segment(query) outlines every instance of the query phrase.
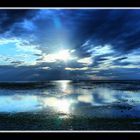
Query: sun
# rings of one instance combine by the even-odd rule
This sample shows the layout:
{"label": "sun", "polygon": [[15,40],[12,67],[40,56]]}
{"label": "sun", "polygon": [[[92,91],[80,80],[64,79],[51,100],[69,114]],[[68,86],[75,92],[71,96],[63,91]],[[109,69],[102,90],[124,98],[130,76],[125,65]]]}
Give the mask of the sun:
{"label": "sun", "polygon": [[71,56],[69,50],[61,50],[57,53],[56,54],[56,59],[61,60],[65,62],[66,62],[71,59]]}
{"label": "sun", "polygon": [[60,50],[53,53],[47,54],[46,56],[46,53],[43,57],[43,60],[46,62],[50,62],[48,63],[55,62],[59,61],[66,62],[77,58],[75,56],[74,58],[71,54],[75,51],[74,50],[64,49],[60,49]]}

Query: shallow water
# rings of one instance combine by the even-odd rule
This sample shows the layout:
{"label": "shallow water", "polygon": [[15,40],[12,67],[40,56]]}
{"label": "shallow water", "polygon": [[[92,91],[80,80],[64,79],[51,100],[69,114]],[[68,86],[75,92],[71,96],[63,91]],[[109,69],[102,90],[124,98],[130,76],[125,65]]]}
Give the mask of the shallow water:
{"label": "shallow water", "polygon": [[24,88],[24,85],[21,89],[19,86],[9,87],[2,87],[1,85],[0,92],[0,129],[3,130],[140,130],[140,86],[139,82],[135,81],[131,82],[105,82],[83,81],[79,82],[67,81],[53,81],[51,82],[46,82],[40,89],[39,87],[40,85],[30,88]]}

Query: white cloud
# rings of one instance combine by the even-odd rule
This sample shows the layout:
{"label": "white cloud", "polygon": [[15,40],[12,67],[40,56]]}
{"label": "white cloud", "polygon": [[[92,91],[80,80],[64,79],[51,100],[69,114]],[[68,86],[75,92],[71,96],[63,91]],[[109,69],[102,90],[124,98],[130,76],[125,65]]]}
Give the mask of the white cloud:
{"label": "white cloud", "polygon": [[127,57],[128,58],[121,61],[122,62],[129,62],[134,64],[139,63],[140,63],[140,55],[128,54]]}
{"label": "white cloud", "polygon": [[36,29],[36,27],[33,23],[33,22],[26,19],[20,24],[24,27],[22,28],[24,28],[31,31]]}
{"label": "white cloud", "polygon": [[80,70],[88,70],[90,68],[88,67],[78,68],[74,68],[66,67],[65,70],[73,71]]}
{"label": "white cloud", "polygon": [[20,40],[16,38],[8,38],[10,39],[4,38],[0,38],[0,45],[4,45],[10,43],[19,43]]}
{"label": "white cloud", "polygon": [[92,44],[91,49],[87,50],[87,52],[91,52],[92,54],[92,56],[94,56],[106,54],[112,53],[115,51],[113,50],[111,45],[105,44],[107,45],[101,46],[102,45],[97,46],[93,46]]}
{"label": "white cloud", "polygon": [[72,50],[67,49],[65,50],[61,50],[57,52],[48,54],[47,55],[45,54],[42,55],[42,60],[40,61],[45,62],[52,63],[58,61],[64,61],[65,62],[71,60],[76,59],[76,57],[74,57],[70,54],[74,51]]}
{"label": "white cloud", "polygon": [[89,94],[90,95],[82,95],[78,96],[78,101],[84,102],[87,103],[92,103],[93,101],[93,96]]}
{"label": "white cloud", "polygon": [[17,51],[21,52],[19,51],[24,52],[32,52],[34,54],[41,54],[41,50],[37,49],[38,46],[34,45],[29,45],[21,44],[17,44],[16,48],[17,46]]}
{"label": "white cloud", "polygon": [[89,65],[92,64],[92,60],[93,61],[91,57],[85,57],[87,58],[83,58],[76,61],[79,63],[81,63],[85,65]]}
{"label": "white cloud", "polygon": [[[18,38],[0,38],[0,44],[1,58],[0,63],[6,65],[35,65],[36,63],[36,59],[40,56],[36,56],[33,54],[41,54],[41,52],[37,47],[39,46],[31,45],[30,45],[29,41]],[[24,62],[19,64],[17,63],[10,63],[13,62],[18,62],[20,61]],[[7,51],[8,49],[9,51],[9,52]]]}
{"label": "white cloud", "polygon": [[45,66],[47,67],[43,67],[40,69],[46,70],[50,70],[52,68]]}

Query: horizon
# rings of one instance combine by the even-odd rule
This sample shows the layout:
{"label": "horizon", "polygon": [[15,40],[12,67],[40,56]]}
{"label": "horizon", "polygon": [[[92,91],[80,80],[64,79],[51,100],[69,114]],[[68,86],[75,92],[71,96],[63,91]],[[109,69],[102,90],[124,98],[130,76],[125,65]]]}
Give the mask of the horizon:
{"label": "horizon", "polygon": [[59,82],[63,81],[76,82],[89,81],[102,82],[106,81],[107,82],[123,81],[125,82],[126,81],[132,82],[130,81],[134,82],[135,81],[140,81],[139,79],[134,80],[136,79],[131,80],[125,79],[119,79],[111,80],[113,79],[105,80],[98,80],[86,79],[78,80],[74,79],[76,80],[53,80],[39,81],[0,81],[0,84],[5,83],[39,83],[52,82],[57,82],[61,81]]}

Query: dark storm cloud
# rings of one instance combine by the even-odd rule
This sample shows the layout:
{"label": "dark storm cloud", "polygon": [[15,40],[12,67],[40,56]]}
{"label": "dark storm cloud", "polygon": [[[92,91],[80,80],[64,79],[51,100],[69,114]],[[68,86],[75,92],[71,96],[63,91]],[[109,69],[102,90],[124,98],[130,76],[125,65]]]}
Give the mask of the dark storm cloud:
{"label": "dark storm cloud", "polygon": [[11,30],[12,26],[16,23],[23,21],[25,18],[29,19],[33,17],[34,16],[34,12],[36,11],[32,10],[25,10],[27,9],[23,10],[17,9],[18,10],[14,10],[10,9],[12,10],[0,10],[0,15],[1,19],[0,24],[0,33],[3,33],[9,30]]}
{"label": "dark storm cloud", "polygon": [[[42,19],[38,18],[39,19],[34,22],[40,29],[41,30],[46,30],[46,32],[40,32],[43,34],[47,34],[47,29],[48,31],[53,27],[52,16],[55,14],[60,18],[66,28],[72,32],[73,32],[70,36],[70,40],[74,41],[75,47],[77,47],[77,49],[88,40],[89,40],[96,45],[112,44],[114,48],[119,49],[121,49],[127,51],[136,48],[138,48],[140,32],[140,28],[139,25],[140,21],[140,17],[139,10],[61,10],[59,11],[53,12],[48,16],[46,16],[46,19]],[[6,32],[4,31],[10,30],[13,24],[17,23],[27,18],[28,19],[32,19],[32,18],[37,16],[37,14],[38,10],[1,10],[0,12],[1,20],[0,22],[1,32]],[[45,27],[41,29],[40,27]],[[70,27],[72,28],[67,28]]]}
{"label": "dark storm cloud", "polygon": [[[111,44],[117,50],[121,50],[128,51],[135,48],[139,47],[140,40],[139,42],[140,30],[139,25],[140,21],[140,17],[139,10],[59,10],[61,11],[50,12],[48,16],[46,14],[46,19],[40,17],[34,21],[34,24],[36,24],[40,30],[38,30],[35,34],[43,40],[42,42],[43,44],[45,37],[47,41],[47,36],[50,36],[49,31],[51,32],[53,28],[55,28],[53,24],[53,17],[56,18],[54,15],[56,14],[56,16],[60,18],[63,23],[63,26],[71,33],[69,38],[73,43],[78,52],[80,52],[79,50],[85,48],[80,48],[80,46],[86,42],[88,40],[90,40],[92,44],[96,45],[100,45]],[[1,19],[1,33],[11,29],[12,25],[21,21],[27,18],[32,20],[32,18],[37,16],[37,14],[38,10],[2,10],[0,11]],[[81,50],[81,56],[83,52]],[[41,31],[44,30],[44,32]],[[85,54],[86,56],[86,51]]]}
{"label": "dark storm cloud", "polygon": [[[34,66],[21,66],[17,67],[9,66],[1,66],[0,69],[0,81],[38,81],[55,80],[60,80],[75,79],[79,78],[84,79],[86,75],[79,71],[78,73],[78,71],[68,72],[61,69],[54,69],[50,70],[40,69],[38,67]],[[79,74],[81,74],[84,76],[79,76]]]}
{"label": "dark storm cloud", "polygon": [[132,49],[139,48],[139,44],[140,42],[139,38],[140,34],[140,26],[139,28],[140,21],[140,17],[139,10],[99,10],[87,11],[81,10],[81,16],[80,14],[78,18],[77,16],[77,20],[73,20],[73,25],[70,26],[74,26],[76,21],[76,24],[78,24],[77,29],[75,29],[75,37],[78,36],[79,40],[76,42],[78,42],[77,47],[78,47],[84,43],[88,40],[90,40],[92,44],[97,45],[111,44],[116,50],[122,50],[126,52]]}

